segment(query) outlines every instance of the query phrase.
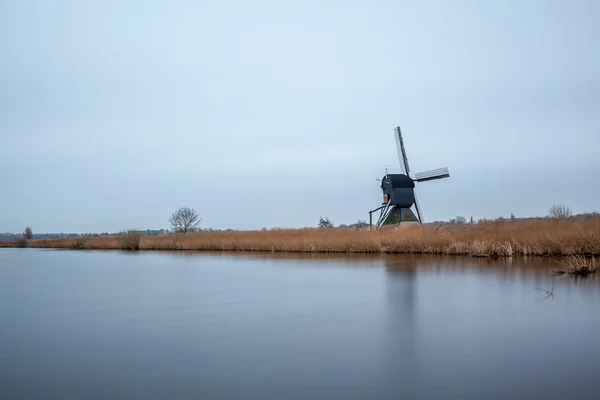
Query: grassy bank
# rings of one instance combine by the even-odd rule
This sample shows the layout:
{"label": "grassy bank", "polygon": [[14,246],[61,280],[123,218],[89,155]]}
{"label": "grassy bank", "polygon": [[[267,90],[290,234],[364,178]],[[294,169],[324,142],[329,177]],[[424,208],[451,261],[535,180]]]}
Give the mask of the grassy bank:
{"label": "grassy bank", "polygon": [[[203,232],[180,235],[148,236],[99,237],[32,240],[27,243],[27,247],[42,248],[100,249],[251,251],[294,252],[318,253],[322,252],[351,253],[405,253],[467,255],[487,257],[534,255],[539,256],[600,255],[600,218],[587,220],[559,219],[544,219],[529,221],[494,221],[475,224],[421,225],[410,225],[398,228],[387,228],[378,230],[333,228],[329,229],[302,229],[255,231]],[[2,242],[1,247],[16,247],[15,242]]]}

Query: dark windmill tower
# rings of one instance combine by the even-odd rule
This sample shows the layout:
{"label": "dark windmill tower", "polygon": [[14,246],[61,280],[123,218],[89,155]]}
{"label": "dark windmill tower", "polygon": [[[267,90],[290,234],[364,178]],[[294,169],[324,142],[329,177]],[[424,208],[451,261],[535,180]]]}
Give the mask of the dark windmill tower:
{"label": "dark windmill tower", "polygon": [[[414,180],[410,175],[410,171],[407,158],[400,127],[395,127],[395,136],[401,171],[401,174],[388,174],[387,171],[381,182],[381,188],[383,192],[383,201],[382,206],[369,212],[370,216],[370,223],[372,226],[372,213],[381,210],[379,217],[376,223],[377,227],[390,224],[398,224],[402,222],[415,221],[423,224],[423,216],[417,199],[415,193],[415,182],[422,182],[450,177],[449,172],[447,167],[437,169],[414,174]],[[411,208],[414,204],[417,215],[414,214]]]}

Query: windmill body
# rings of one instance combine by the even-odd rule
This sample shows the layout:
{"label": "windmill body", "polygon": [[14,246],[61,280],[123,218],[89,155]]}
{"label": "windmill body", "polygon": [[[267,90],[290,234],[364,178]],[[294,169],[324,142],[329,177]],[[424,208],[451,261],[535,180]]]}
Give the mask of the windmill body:
{"label": "windmill body", "polygon": [[414,191],[415,185],[414,181],[409,176],[402,174],[387,174],[382,179],[381,187],[384,197],[384,203],[390,202],[392,205],[405,208],[410,208],[415,202],[415,195]]}
{"label": "windmill body", "polygon": [[[415,174],[414,179],[410,175],[410,170],[400,128],[398,126],[395,130],[395,136],[401,172],[400,174],[390,174],[386,172],[385,176],[381,179],[381,187],[383,194],[383,199],[382,206],[369,212],[371,225],[372,225],[372,212],[381,211],[376,224],[377,227],[384,225],[395,224],[412,221],[423,223],[423,216],[415,192],[415,182],[421,182],[446,178],[450,176],[446,167]],[[413,205],[416,211],[416,216],[412,211]]]}

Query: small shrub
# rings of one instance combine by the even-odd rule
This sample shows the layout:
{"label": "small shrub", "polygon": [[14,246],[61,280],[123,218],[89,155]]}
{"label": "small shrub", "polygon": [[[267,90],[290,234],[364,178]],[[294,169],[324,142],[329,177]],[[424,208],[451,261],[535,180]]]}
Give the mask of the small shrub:
{"label": "small shrub", "polygon": [[28,240],[24,237],[20,238],[15,241],[15,247],[20,248],[24,248],[28,247]]}
{"label": "small shrub", "polygon": [[550,208],[549,213],[549,217],[551,218],[558,219],[562,219],[569,218],[573,215],[572,214],[570,207],[562,205],[554,205]]}
{"label": "small shrub", "polygon": [[75,239],[74,239],[72,244],[72,248],[76,250],[84,249],[87,241],[87,237],[79,237]]}
{"label": "small shrub", "polygon": [[367,221],[361,220],[359,218],[358,222],[352,225],[351,226],[351,227],[359,229],[367,228],[369,227],[369,223],[365,222]]}
{"label": "small shrub", "polygon": [[320,228],[331,228],[334,226],[332,222],[328,219],[330,218],[323,218],[321,217],[319,221],[318,226]]}
{"label": "small shrub", "polygon": [[134,230],[128,230],[130,231],[120,233],[117,239],[118,244],[122,250],[131,250],[136,251],[140,250],[140,245],[142,234]]}

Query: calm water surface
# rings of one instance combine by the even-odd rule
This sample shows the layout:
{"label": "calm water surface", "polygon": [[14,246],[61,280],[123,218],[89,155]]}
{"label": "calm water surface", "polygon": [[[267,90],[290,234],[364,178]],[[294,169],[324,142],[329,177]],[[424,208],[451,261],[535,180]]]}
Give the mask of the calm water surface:
{"label": "calm water surface", "polygon": [[[539,261],[493,261],[462,258],[356,256],[352,257],[233,255],[56,251],[25,249],[0,249],[0,399],[291,399],[414,398],[437,399],[600,399],[600,279],[577,280],[569,277],[552,277]],[[554,297],[548,297],[536,287],[549,289],[554,286]]]}

